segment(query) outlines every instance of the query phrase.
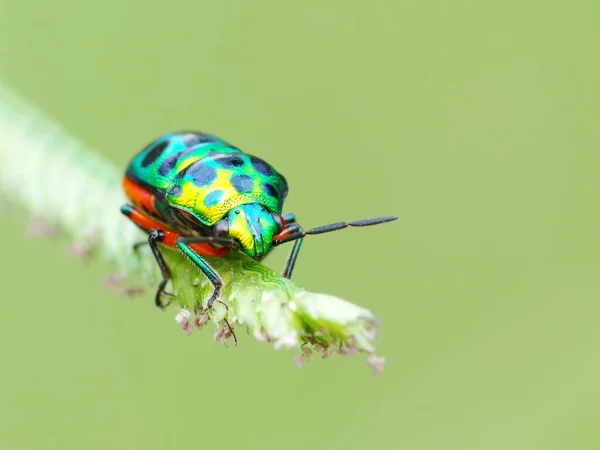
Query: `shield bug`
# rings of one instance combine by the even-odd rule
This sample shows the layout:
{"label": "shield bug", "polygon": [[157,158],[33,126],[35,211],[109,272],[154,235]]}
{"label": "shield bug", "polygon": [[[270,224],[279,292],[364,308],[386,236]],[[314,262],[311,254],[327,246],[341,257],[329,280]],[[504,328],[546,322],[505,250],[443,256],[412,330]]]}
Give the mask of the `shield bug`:
{"label": "shield bug", "polygon": [[171,277],[171,272],[161,252],[161,246],[176,248],[185,254],[213,284],[214,290],[207,303],[209,309],[219,297],[222,283],[218,273],[210,266],[205,257],[224,257],[231,251],[240,251],[258,261],[262,260],[273,248],[287,242],[295,241],[282,275],[290,279],[304,236],[339,230],[348,227],[370,226],[395,220],[398,217],[382,217],[351,222],[340,222],[305,230],[296,221],[294,214],[281,212],[288,190],[286,179],[269,164],[260,158],[245,153],[236,147],[215,136],[197,132],[177,132],[164,135],[152,142],[134,156],[127,167],[123,182],[123,188],[130,202],[121,208],[122,213],[148,234],[147,241],[160,268],[162,277],[155,299],[157,306],[164,307],[165,286]]}

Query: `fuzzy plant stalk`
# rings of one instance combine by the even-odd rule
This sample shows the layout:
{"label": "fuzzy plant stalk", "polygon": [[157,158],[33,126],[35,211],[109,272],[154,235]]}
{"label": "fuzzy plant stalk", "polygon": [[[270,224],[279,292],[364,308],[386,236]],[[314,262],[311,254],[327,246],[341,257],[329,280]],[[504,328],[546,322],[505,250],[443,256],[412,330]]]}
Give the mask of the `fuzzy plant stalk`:
{"label": "fuzzy plant stalk", "polygon": [[[122,172],[99,154],[88,149],[12,89],[0,83],[0,191],[6,199],[22,207],[34,217],[31,233],[49,235],[59,230],[71,239],[71,254],[83,258],[95,256],[106,259],[114,267],[114,274],[107,278],[107,285],[129,295],[142,292],[141,283],[154,288],[160,277],[158,268],[147,246],[141,247],[137,253],[133,251],[134,244],[145,241],[148,237],[121,214],[120,208],[126,201],[121,185]],[[168,291],[173,293],[172,307],[177,310],[175,320],[187,334],[212,322],[216,328],[215,340],[225,345],[236,339],[235,330],[246,328],[257,340],[272,343],[273,347],[296,349],[296,365],[302,365],[315,352],[326,358],[334,353],[343,355],[363,353],[375,373],[382,371],[384,359],[375,355],[374,342],[376,338],[378,322],[371,311],[331,295],[308,292],[264,266],[240,253],[233,253],[225,258],[206,258],[223,279],[222,301],[215,303],[212,309],[206,309],[206,302],[213,290],[209,281],[178,251],[165,249],[165,256],[173,274]]]}

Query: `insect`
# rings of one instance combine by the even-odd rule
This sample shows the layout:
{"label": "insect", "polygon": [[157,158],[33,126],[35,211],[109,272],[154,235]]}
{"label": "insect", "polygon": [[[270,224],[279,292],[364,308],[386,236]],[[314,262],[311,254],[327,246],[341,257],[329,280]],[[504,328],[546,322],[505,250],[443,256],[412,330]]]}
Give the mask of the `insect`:
{"label": "insect", "polygon": [[[215,136],[198,132],[174,132],[156,139],[134,156],[127,167],[123,182],[123,188],[130,202],[121,208],[122,213],[148,234],[147,242],[161,270],[162,278],[155,296],[156,305],[163,308],[169,304],[163,297],[172,295],[164,291],[172,274],[161,252],[161,246],[176,248],[185,254],[212,283],[214,290],[207,303],[208,309],[219,299],[222,283],[218,273],[210,266],[205,257],[224,257],[231,251],[240,251],[260,262],[274,247],[295,240],[282,275],[290,279],[304,236],[339,230],[348,227],[363,227],[392,221],[398,217],[382,217],[351,222],[341,222],[305,230],[299,225],[292,213],[281,213],[288,190],[286,179],[269,164],[261,159],[243,152],[236,147]],[[197,302],[196,309],[201,308],[201,302]],[[145,243],[136,244],[136,249]]]}

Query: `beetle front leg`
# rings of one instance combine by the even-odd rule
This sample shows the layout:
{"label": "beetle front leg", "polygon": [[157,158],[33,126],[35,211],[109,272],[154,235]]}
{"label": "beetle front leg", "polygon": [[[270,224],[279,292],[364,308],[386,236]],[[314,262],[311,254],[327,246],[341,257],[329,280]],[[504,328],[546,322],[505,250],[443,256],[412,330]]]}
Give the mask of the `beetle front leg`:
{"label": "beetle front leg", "polygon": [[290,279],[297,259],[303,240],[303,239],[296,240],[287,260],[284,271],[282,275],[285,278]]}
{"label": "beetle front leg", "polygon": [[[213,285],[214,289],[213,293],[207,303],[207,308],[211,309],[215,301],[219,299],[222,286],[222,282],[219,276],[209,264],[189,246],[190,244],[199,243],[204,243],[216,241],[216,239],[210,238],[187,238],[179,237],[176,242],[177,247],[198,267]],[[197,311],[200,309],[201,301],[197,301],[196,307]],[[227,309],[229,308],[223,303]]]}
{"label": "beetle front leg", "polygon": [[[301,226],[296,221],[294,213],[288,213],[283,216],[284,220],[284,226],[282,231],[276,237],[280,239],[295,233],[302,232],[303,230]],[[293,248],[288,256],[284,270],[282,274],[284,278],[290,279],[302,244],[303,239],[298,239],[294,244]]]}

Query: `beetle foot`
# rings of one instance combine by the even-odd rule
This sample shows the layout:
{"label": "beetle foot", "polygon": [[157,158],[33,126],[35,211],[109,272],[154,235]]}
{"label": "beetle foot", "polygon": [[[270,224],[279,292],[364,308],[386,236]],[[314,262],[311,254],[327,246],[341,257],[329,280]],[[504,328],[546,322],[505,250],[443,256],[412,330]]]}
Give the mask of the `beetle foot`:
{"label": "beetle foot", "polygon": [[[163,292],[160,298],[160,302],[159,307],[163,310],[170,306],[175,296],[174,295],[169,293]],[[166,296],[167,300],[164,300]]]}
{"label": "beetle foot", "polygon": [[228,305],[218,298],[214,299],[212,297],[208,300],[206,309],[203,307],[201,302],[199,300],[196,304],[194,308],[194,312],[198,315],[205,311],[210,310],[213,308],[215,302],[222,304],[228,313],[229,309]]}
{"label": "beetle foot", "polygon": [[175,297],[175,295],[164,290],[164,287],[161,282],[161,285],[156,293],[155,302],[156,306],[160,308],[161,310],[165,310],[172,302]]}
{"label": "beetle foot", "polygon": [[215,301],[221,304],[225,307],[226,311],[230,311],[229,310],[228,304],[227,306],[222,300],[218,299],[215,300]]}
{"label": "beetle foot", "polygon": [[233,337],[234,342],[234,346],[238,345],[237,337],[233,329],[227,320],[223,318],[223,323],[220,329],[216,332],[214,336],[215,342],[218,342],[225,347],[227,347],[228,340]]}

